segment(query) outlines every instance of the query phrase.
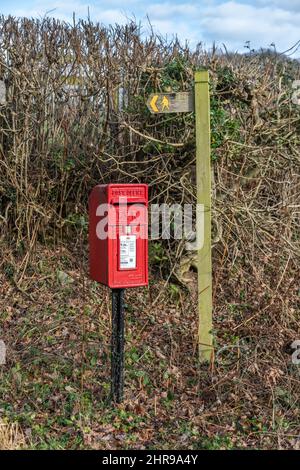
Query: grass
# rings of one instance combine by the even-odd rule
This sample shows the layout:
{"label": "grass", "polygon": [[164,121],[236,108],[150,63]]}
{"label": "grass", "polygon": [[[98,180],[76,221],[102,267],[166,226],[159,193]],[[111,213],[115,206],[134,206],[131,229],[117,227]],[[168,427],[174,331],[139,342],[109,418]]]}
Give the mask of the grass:
{"label": "grass", "polygon": [[18,423],[11,423],[0,421],[0,450],[16,450],[24,448],[25,444],[25,439],[21,429]]}
{"label": "grass", "polygon": [[[280,375],[270,356],[260,356],[261,338],[255,338],[245,331],[238,334],[232,331],[232,322],[240,322],[244,312],[250,308],[244,297],[239,304],[236,298],[228,303],[227,312],[215,319],[216,343],[216,358],[212,369],[197,364],[195,336],[197,331],[196,306],[193,299],[179,287],[164,290],[157,305],[153,308],[146,289],[126,290],[126,324],[125,399],[122,405],[113,405],[109,402],[110,380],[110,296],[108,290],[89,281],[78,270],[72,269],[71,256],[63,247],[59,254],[40,248],[38,271],[24,279],[25,286],[35,285],[30,298],[14,286],[9,276],[3,275],[0,295],[1,335],[7,346],[7,364],[0,369],[0,412],[2,425],[1,448],[57,449],[140,449],[202,449],[277,448],[279,435],[283,448],[292,448],[297,431],[298,391],[290,385],[299,372],[295,366],[288,369],[285,376]],[[154,300],[164,283],[156,279],[151,286]],[[64,272],[72,282],[62,283],[56,274],[57,270]],[[258,372],[263,365],[266,371],[264,378]]]}

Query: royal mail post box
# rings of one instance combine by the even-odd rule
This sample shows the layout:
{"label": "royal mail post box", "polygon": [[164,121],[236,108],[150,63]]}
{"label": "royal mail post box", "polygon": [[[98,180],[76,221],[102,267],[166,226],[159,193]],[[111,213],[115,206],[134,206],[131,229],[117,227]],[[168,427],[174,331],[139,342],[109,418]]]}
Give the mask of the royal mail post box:
{"label": "royal mail post box", "polygon": [[90,274],[91,278],[111,288],[124,288],[148,285],[148,186],[144,184],[107,184],[105,185],[98,185],[92,190],[89,200],[89,254]]}

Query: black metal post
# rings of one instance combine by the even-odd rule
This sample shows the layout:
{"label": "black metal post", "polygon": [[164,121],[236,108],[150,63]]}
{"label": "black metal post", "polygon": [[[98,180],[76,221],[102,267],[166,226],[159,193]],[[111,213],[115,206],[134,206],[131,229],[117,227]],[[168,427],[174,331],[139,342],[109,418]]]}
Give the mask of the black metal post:
{"label": "black metal post", "polygon": [[112,289],[112,326],[111,349],[111,396],[112,400],[118,403],[122,402],[123,398],[124,380],[124,289]]}

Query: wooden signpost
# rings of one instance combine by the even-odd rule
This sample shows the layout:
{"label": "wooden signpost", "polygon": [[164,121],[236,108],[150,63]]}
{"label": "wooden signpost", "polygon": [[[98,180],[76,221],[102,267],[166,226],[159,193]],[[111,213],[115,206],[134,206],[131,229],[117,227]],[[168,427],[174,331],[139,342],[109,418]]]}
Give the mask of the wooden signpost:
{"label": "wooden signpost", "polygon": [[212,357],[213,352],[212,319],[212,273],[211,250],[211,175],[210,152],[210,109],[209,76],[208,71],[200,71],[195,73],[195,114],[196,136],[196,165],[197,187],[197,204],[201,207],[204,212],[204,217],[201,218],[204,224],[203,230],[204,237],[202,246],[198,251],[198,299],[199,321],[199,353],[200,361],[209,361]]}
{"label": "wooden signpost", "polygon": [[[195,72],[194,86],[194,92],[164,93],[154,93],[150,95],[147,101],[147,105],[150,112],[154,114],[169,113],[190,112],[195,111],[196,140],[196,164],[197,186],[197,203],[203,212],[201,219],[205,226],[201,228],[203,232],[203,242],[198,250],[198,299],[199,321],[199,332],[198,336],[199,346],[199,357],[201,362],[209,361],[212,357],[213,353],[212,318],[212,273],[211,250],[211,180],[210,157],[210,106],[209,83],[209,75],[207,70],[203,70]],[[198,244],[201,237],[199,231],[197,234]]]}

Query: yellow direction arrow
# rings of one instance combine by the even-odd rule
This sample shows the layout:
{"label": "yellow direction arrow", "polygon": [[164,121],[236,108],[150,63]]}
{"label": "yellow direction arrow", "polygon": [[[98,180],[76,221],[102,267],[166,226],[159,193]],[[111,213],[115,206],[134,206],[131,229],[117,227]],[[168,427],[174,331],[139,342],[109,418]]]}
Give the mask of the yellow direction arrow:
{"label": "yellow direction arrow", "polygon": [[164,93],[152,94],[148,97],[147,104],[148,108],[152,114],[167,113],[190,112],[194,110],[194,96],[193,92],[176,92],[172,93]]}
{"label": "yellow direction arrow", "polygon": [[158,95],[154,95],[150,101],[150,107],[152,108],[153,112],[159,112],[159,110],[156,105],[157,99],[158,99]]}

